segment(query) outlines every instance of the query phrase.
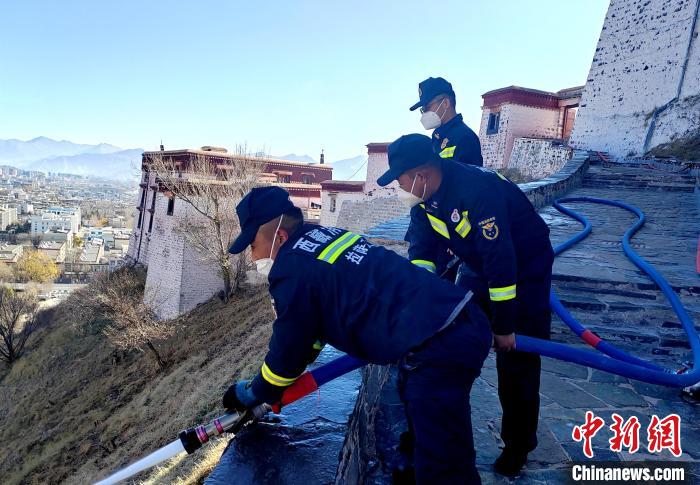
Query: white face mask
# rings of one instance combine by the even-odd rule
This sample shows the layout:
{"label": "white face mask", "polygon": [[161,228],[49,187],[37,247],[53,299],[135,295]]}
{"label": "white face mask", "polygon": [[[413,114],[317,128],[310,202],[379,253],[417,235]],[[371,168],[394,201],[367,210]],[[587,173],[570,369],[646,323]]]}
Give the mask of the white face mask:
{"label": "white face mask", "polygon": [[270,254],[268,258],[262,258],[254,261],[256,265],[256,269],[258,273],[266,277],[268,277],[274,263],[274,259],[272,259],[272,254],[273,252],[277,234],[281,225],[283,214],[280,218],[279,222],[273,237],[273,242],[271,247]]}
{"label": "white face mask", "polygon": [[440,109],[445,99],[444,97],[438,106],[435,111],[427,111],[423,113],[420,120],[425,129],[428,130],[434,129],[440,126],[442,122],[441,117],[436,113]]}
{"label": "white face mask", "polygon": [[418,197],[412,193],[414,188],[417,177],[417,173],[411,186],[411,190],[407,192],[408,191],[401,190],[398,192],[398,196],[401,202],[409,208],[411,208],[420,203],[424,201],[424,198],[426,189],[426,185],[424,185],[423,193],[422,197]]}

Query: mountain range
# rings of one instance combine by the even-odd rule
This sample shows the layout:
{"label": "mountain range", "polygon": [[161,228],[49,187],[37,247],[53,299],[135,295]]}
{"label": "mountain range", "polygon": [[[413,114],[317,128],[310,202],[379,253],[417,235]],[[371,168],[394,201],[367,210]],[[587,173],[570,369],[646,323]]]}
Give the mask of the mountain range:
{"label": "mountain range", "polygon": [[[333,168],[333,180],[349,180],[364,181],[366,178],[366,173],[367,169],[366,165],[367,155],[360,155],[355,157],[339,160],[329,163]],[[308,163],[319,163],[319,161],[308,155],[297,155],[293,153],[273,158],[278,158],[286,160],[303,162]]]}
{"label": "mountain range", "polygon": [[[74,143],[66,140],[56,140],[41,136],[27,141],[12,139],[0,139],[0,165],[11,165],[20,169],[47,172],[58,172],[80,175],[97,176],[119,180],[130,180],[139,176],[142,148],[124,149],[104,142],[96,145]],[[333,178],[337,180],[364,180],[366,173],[366,155],[361,155],[356,157],[339,160],[329,164],[334,168]],[[319,163],[316,159],[308,155],[290,154],[273,157],[294,161],[309,163]]]}
{"label": "mountain range", "polygon": [[123,149],[113,145],[102,143],[96,145],[78,144],[65,140],[58,141],[41,136],[31,140],[23,141],[14,139],[4,140],[0,139],[0,164],[8,164],[24,170],[35,170],[45,172],[54,172],[69,173],[79,175],[88,175],[121,180],[127,180],[139,176],[134,167],[140,168],[140,162],[142,149]]}

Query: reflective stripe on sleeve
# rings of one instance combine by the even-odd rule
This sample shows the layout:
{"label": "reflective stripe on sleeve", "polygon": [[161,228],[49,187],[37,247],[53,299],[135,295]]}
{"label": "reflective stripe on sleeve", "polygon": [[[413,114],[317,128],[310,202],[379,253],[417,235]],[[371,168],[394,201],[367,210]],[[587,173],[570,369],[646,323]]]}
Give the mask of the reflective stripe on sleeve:
{"label": "reflective stripe on sleeve", "polygon": [[316,350],[322,350],[325,344],[322,342],[317,340],[313,345],[313,349]]}
{"label": "reflective stripe on sleeve", "polygon": [[493,301],[504,301],[514,299],[516,296],[516,284],[509,286],[505,287],[493,288],[489,288],[490,300]]}
{"label": "reflective stripe on sleeve", "polygon": [[320,253],[317,259],[333,264],[340,256],[344,251],[358,240],[361,237],[350,232],[346,232],[331,243]]}
{"label": "reflective stripe on sleeve", "polygon": [[435,273],[436,271],[436,266],[433,262],[425,260],[415,259],[417,260],[411,260],[411,264],[412,263],[417,266],[428,270],[431,272]]}
{"label": "reflective stripe on sleeve", "polygon": [[282,387],[286,387],[294,383],[298,378],[285,378],[278,375],[272,372],[265,362],[261,369],[261,373],[264,380],[271,384],[275,386]]}
{"label": "reflective stripe on sleeve", "polygon": [[455,153],[456,146],[450,146],[452,147],[447,147],[440,152],[439,155],[442,158],[452,158],[454,155],[454,151]]}

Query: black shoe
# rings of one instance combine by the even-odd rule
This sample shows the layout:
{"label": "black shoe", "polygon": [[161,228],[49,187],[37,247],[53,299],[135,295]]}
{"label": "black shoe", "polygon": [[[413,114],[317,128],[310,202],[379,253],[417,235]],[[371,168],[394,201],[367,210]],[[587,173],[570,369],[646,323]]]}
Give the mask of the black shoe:
{"label": "black shoe", "polygon": [[496,460],[494,464],[494,470],[495,472],[510,478],[518,476],[522,468],[527,463],[527,453],[515,451],[511,451],[507,447]]}

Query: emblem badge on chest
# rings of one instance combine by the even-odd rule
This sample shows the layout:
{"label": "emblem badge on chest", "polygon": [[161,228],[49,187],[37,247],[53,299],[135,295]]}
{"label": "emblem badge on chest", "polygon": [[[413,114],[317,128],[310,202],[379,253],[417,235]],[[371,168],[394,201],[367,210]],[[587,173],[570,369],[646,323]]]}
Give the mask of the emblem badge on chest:
{"label": "emblem badge on chest", "polygon": [[458,223],[460,220],[460,216],[458,210],[455,208],[452,213],[451,216],[451,221],[454,223]]}

